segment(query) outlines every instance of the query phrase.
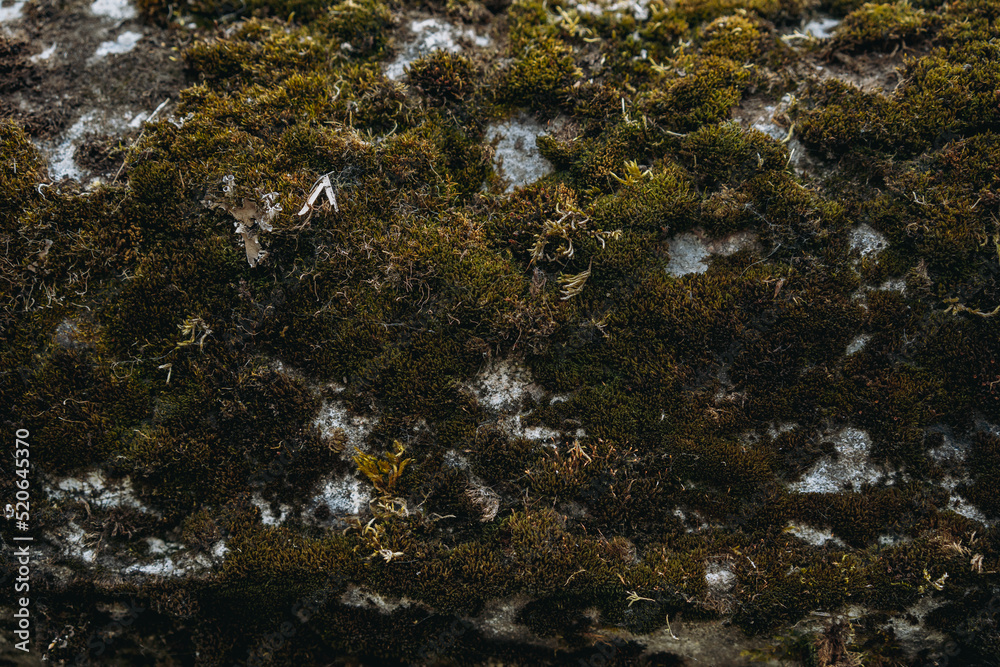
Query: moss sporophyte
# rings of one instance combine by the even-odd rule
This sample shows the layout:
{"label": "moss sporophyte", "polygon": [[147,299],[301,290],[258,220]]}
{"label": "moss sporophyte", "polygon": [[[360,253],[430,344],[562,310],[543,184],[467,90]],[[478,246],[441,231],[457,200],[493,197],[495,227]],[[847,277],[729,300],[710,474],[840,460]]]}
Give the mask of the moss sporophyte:
{"label": "moss sporophyte", "polygon": [[[144,19],[184,33],[188,86],[123,149],[117,182],[49,184],[33,126],[12,106],[0,106],[0,333],[0,415],[33,433],[35,473],[49,491],[37,508],[50,578],[36,582],[49,616],[36,619],[51,661],[71,659],[126,597],[151,610],[113,645],[124,661],[146,649],[212,665],[246,658],[294,605],[339,576],[304,631],[267,654],[273,664],[418,662],[568,664],[612,645],[611,660],[743,664],[752,657],[812,664],[932,665],[954,640],[961,664],[996,665],[1000,642],[989,608],[1000,568],[996,471],[1000,463],[1000,8],[986,0],[888,2],[741,0],[389,3],[379,2],[144,2]],[[542,167],[516,186],[498,162],[501,129],[529,123],[538,140],[505,153]],[[443,38],[425,50],[412,25],[433,20]],[[824,38],[811,22],[839,21]]]}

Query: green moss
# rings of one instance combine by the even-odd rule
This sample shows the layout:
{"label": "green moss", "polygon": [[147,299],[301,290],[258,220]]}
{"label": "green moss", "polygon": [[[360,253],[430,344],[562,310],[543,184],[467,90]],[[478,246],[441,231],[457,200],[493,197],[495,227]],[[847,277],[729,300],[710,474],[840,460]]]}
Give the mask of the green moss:
{"label": "green moss", "polygon": [[665,129],[678,132],[685,132],[706,124],[710,124],[728,116],[730,109],[740,101],[743,92],[753,79],[752,71],[727,58],[711,55],[700,57],[686,57],[678,59],[672,76],[667,75],[644,96],[640,105],[646,115]]}
{"label": "green moss", "polygon": [[676,11],[691,23],[708,22],[716,18],[730,14],[735,10],[752,11],[770,20],[777,20],[797,16],[802,12],[804,5],[800,0],[682,0],[676,4]]}
{"label": "green moss", "polygon": [[661,172],[651,172],[628,179],[616,193],[596,199],[591,205],[592,217],[601,228],[659,232],[667,228],[676,231],[682,231],[691,225],[695,216],[697,197],[686,174],[676,165],[670,164]]}
{"label": "green moss", "polygon": [[388,44],[388,29],[393,23],[392,13],[385,4],[376,0],[348,0],[330,7],[320,26],[342,44],[347,43],[349,47],[340,47],[353,55],[365,57],[382,55]]}
{"label": "green moss", "polygon": [[0,206],[0,233],[9,233],[15,231],[20,225],[20,212],[28,205],[41,196],[36,190],[36,185],[45,179],[39,155],[22,128],[12,120],[0,120],[0,144],[3,157],[0,163],[0,187],[5,194],[3,202]]}
{"label": "green moss", "polygon": [[32,379],[32,388],[25,393],[18,411],[23,420],[30,415],[41,415],[32,420],[38,440],[38,456],[45,456],[51,470],[66,473],[76,471],[88,465],[105,463],[121,440],[131,437],[132,429],[148,417],[148,396],[144,387],[129,373],[123,369],[116,375],[111,367],[101,362],[92,351],[85,349],[57,349],[39,366]]}
{"label": "green moss", "polygon": [[461,100],[471,93],[475,88],[476,69],[472,61],[467,57],[440,50],[426,57],[415,60],[408,68],[409,82],[434,100]]}
{"label": "green moss", "polygon": [[885,151],[914,154],[933,144],[941,145],[952,139],[993,129],[996,120],[995,85],[1000,75],[993,46],[981,42],[971,45],[938,50],[926,57],[909,61],[902,86],[890,97],[862,91],[848,84],[835,80],[828,80],[816,87],[809,97],[821,106],[807,113],[800,120],[803,139],[834,153],[842,152],[850,146],[866,146]]}
{"label": "green moss", "polygon": [[499,73],[498,79],[491,88],[493,97],[499,105],[526,106],[538,109],[550,109],[559,105],[563,93],[580,75],[572,56],[572,49],[562,41],[551,37],[543,37],[527,43],[515,56],[513,62]]}
{"label": "green moss", "polygon": [[915,9],[908,0],[900,0],[890,4],[881,4],[867,3],[849,14],[837,28],[833,37],[835,47],[847,49],[875,46],[884,48],[891,47],[902,41],[912,41],[927,31],[929,21],[923,9]]}
{"label": "green moss", "polygon": [[731,16],[721,17],[711,22],[704,30],[702,34],[703,40],[701,50],[704,55],[723,57],[742,63],[752,60],[759,55],[762,49],[761,44],[762,34],[755,23],[748,18],[745,13],[738,13]]}

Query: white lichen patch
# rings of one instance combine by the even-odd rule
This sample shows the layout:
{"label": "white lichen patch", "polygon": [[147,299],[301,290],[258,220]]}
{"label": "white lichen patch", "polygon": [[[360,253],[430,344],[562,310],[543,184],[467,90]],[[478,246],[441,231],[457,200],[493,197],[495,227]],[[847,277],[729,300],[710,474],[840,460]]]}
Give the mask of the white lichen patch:
{"label": "white lichen patch", "polygon": [[143,36],[140,32],[126,31],[118,35],[117,39],[105,41],[99,44],[90,61],[98,60],[109,55],[118,55],[127,53],[133,50]]}
{"label": "white lichen patch", "polygon": [[708,267],[706,260],[710,255],[706,246],[699,237],[692,233],[686,232],[675,236],[669,242],[670,260],[666,269],[668,274],[677,277],[693,273],[704,273]]}
{"label": "white lichen patch", "polygon": [[841,547],[845,546],[841,540],[833,535],[832,531],[818,529],[807,525],[790,522],[785,529],[785,532],[789,533],[809,544],[815,546],[824,546],[829,543]]}
{"label": "white lichen patch", "polygon": [[56,328],[55,335],[55,340],[58,345],[71,349],[85,346],[86,342],[80,339],[80,330],[77,322],[68,318],[62,321]]}
{"label": "white lichen patch", "polygon": [[586,2],[577,2],[570,0],[569,7],[581,14],[588,14],[594,16],[606,16],[613,17],[619,20],[625,16],[630,16],[639,22],[647,21],[650,15],[649,8],[650,0],[593,0]]}
{"label": "white lichen patch", "polygon": [[97,16],[115,20],[126,20],[136,18],[137,13],[134,7],[126,0],[95,0],[90,7],[91,13]]}
{"label": "white lichen patch", "polygon": [[519,622],[520,611],[533,599],[525,595],[521,594],[502,599],[492,599],[487,601],[475,622],[476,629],[486,637],[495,640],[514,642],[520,642],[548,646],[555,648],[558,644],[556,640],[552,638],[541,639]]}
{"label": "white lichen patch", "polygon": [[[40,141],[35,143],[48,163],[49,178],[55,182],[67,178],[80,180],[84,175],[75,160],[75,154],[83,139],[89,135],[97,136],[116,135],[138,127],[148,116],[142,112],[137,114],[127,111],[122,115],[118,112],[106,112],[99,109],[92,109],[80,115],[72,125],[53,141]],[[141,117],[140,123],[135,123],[136,117]]]}
{"label": "white lichen patch", "polygon": [[58,44],[54,43],[39,53],[30,57],[30,62],[37,64],[49,60],[56,52]]}
{"label": "white lichen patch", "polygon": [[328,508],[333,518],[339,518],[359,515],[367,510],[371,497],[368,487],[352,475],[344,475],[321,483],[319,493],[312,498],[307,506],[309,510],[314,511],[323,504]]}
{"label": "white lichen patch", "polygon": [[993,522],[988,519],[985,514],[969,502],[963,497],[957,494],[952,494],[949,498],[949,504],[948,509],[964,517],[982,524],[987,527],[992,526]]}
{"label": "white lichen patch", "polygon": [[536,143],[537,137],[559,130],[559,124],[554,121],[550,127],[544,126],[528,114],[522,113],[516,117],[493,123],[488,126],[485,133],[486,141],[495,144],[494,162],[497,172],[507,183],[506,192],[510,192],[517,188],[534,182],[552,172],[554,166],[541,155]]}
{"label": "white lichen patch", "polygon": [[401,608],[407,608],[415,603],[407,598],[390,599],[351,584],[340,597],[340,603],[347,606],[371,610],[376,610],[383,614],[390,614]]}
{"label": "white lichen patch", "polygon": [[113,555],[105,549],[97,550],[100,540],[98,535],[87,533],[73,521],[70,521],[58,535],[49,535],[50,540],[61,548],[62,556],[81,561],[86,564],[100,563],[103,567],[127,575],[140,575],[172,577],[189,575],[208,570],[223,560],[228,550],[224,540],[217,541],[212,547],[209,553],[192,552],[180,543],[166,541],[157,537],[146,537],[146,558],[151,558],[146,562],[135,562],[129,563]]}
{"label": "white lichen patch", "polygon": [[720,594],[726,593],[731,590],[736,582],[736,575],[727,564],[712,562],[706,565],[705,577],[705,581],[711,593]]}
{"label": "white lichen patch", "polygon": [[455,53],[462,52],[463,46],[488,47],[492,41],[488,36],[479,34],[470,28],[459,27],[434,18],[420,20],[413,20],[408,27],[414,38],[403,46],[399,54],[385,69],[385,76],[391,80],[400,80],[405,76],[407,66],[417,59],[439,50]]}
{"label": "white lichen patch", "polygon": [[675,508],[671,514],[676,517],[684,524],[686,533],[690,533],[701,532],[707,530],[712,526],[705,520],[704,516],[696,510],[690,510],[686,513],[680,508]]}
{"label": "white lichen patch", "polygon": [[849,238],[850,246],[852,250],[858,251],[862,258],[874,257],[887,248],[889,244],[886,237],[866,223],[861,223],[850,231]]}
{"label": "white lichen patch", "polygon": [[314,425],[319,429],[321,437],[328,440],[334,439],[339,429],[343,431],[347,438],[344,451],[346,456],[351,456],[358,450],[367,450],[366,440],[373,427],[378,422],[377,418],[350,414],[347,408],[342,401],[333,401],[322,404],[317,417],[314,421]]}
{"label": "white lichen patch", "polygon": [[7,22],[11,22],[21,19],[23,8],[27,0],[15,0],[11,2],[8,0],[3,0],[0,4],[0,23]]}
{"label": "white lichen patch", "polygon": [[49,177],[57,181],[65,178],[80,179],[81,173],[74,158],[78,143],[85,133],[96,131],[101,125],[97,111],[93,110],[82,115],[70,128],[65,131],[53,148],[47,151],[49,158]]}
{"label": "white lichen patch", "polygon": [[851,427],[847,427],[834,434],[832,438],[837,454],[836,460],[832,457],[826,456],[819,460],[801,480],[789,486],[792,492],[805,493],[836,493],[846,490],[859,491],[865,484],[893,483],[885,468],[873,464],[868,456],[871,446],[870,438],[865,431]]}
{"label": "white lichen patch", "polygon": [[809,35],[818,39],[827,39],[831,37],[836,29],[840,24],[841,20],[829,17],[819,17],[809,21],[801,30],[802,34]]}
{"label": "white lichen patch", "polygon": [[845,353],[848,356],[852,355],[862,350],[870,339],[870,336],[866,334],[861,334],[854,337],[847,345]]}
{"label": "white lichen patch", "polygon": [[929,595],[920,599],[904,613],[894,614],[883,627],[893,631],[896,641],[906,654],[911,656],[928,647],[940,647],[945,643],[947,638],[940,632],[925,625],[924,620],[928,614],[944,604],[944,600]]}
{"label": "white lichen patch", "polygon": [[86,532],[73,521],[70,521],[61,535],[62,540],[62,556],[81,560],[86,563],[93,563],[95,559],[95,553],[86,539]]}
{"label": "white lichen patch", "polygon": [[897,291],[904,294],[906,293],[906,284],[904,279],[900,278],[893,279],[886,279],[878,288],[879,291]]}
{"label": "white lichen patch", "polygon": [[149,116],[149,114],[145,112],[139,112],[128,122],[128,127],[132,129],[138,129],[142,124]]}
{"label": "white lichen patch", "polygon": [[776,423],[772,423],[768,425],[767,434],[772,440],[787,432],[795,430],[799,425],[795,422],[778,422]]}
{"label": "white lichen patch", "polygon": [[946,427],[938,426],[928,428],[926,432],[929,434],[937,432],[942,434],[942,439],[941,444],[935,447],[928,449],[927,453],[931,458],[940,463],[944,463],[948,462],[959,463],[965,460],[968,446],[963,443],[957,442],[950,436],[950,430]]}
{"label": "white lichen patch", "polygon": [[[543,425],[531,426],[525,426],[522,422],[522,417],[526,415],[517,414],[506,418],[502,421],[510,435],[517,438],[522,438],[530,440],[547,441],[555,441],[560,439],[561,435],[560,431]],[[582,429],[577,429],[578,437],[586,436]]]}
{"label": "white lichen patch", "polygon": [[126,567],[119,568],[124,574],[169,577],[187,576],[209,570],[222,561],[229,550],[224,540],[218,540],[207,553],[193,552],[180,543],[168,542],[156,537],[146,537],[148,556],[155,557],[147,563],[134,563]]}
{"label": "white lichen patch", "polygon": [[[209,570],[218,562],[218,558],[212,558],[205,554],[200,554],[193,556],[187,553],[179,553],[175,555],[156,559],[147,563],[136,563],[124,568],[123,574],[142,575],[164,577],[174,577],[189,576],[193,574]],[[225,553],[224,549],[215,549]]]}
{"label": "white lichen patch", "polygon": [[487,368],[476,377],[472,384],[471,389],[476,396],[480,406],[493,411],[518,411],[523,399],[529,395],[539,401],[545,393],[543,388],[535,384],[529,370],[524,366],[514,361],[505,359],[491,362]]}
{"label": "white lichen patch", "polygon": [[985,514],[969,502],[966,498],[955,492],[955,489],[960,485],[969,481],[967,477],[959,478],[952,475],[945,475],[941,482],[940,486],[949,492],[949,503],[946,509],[950,510],[971,520],[976,521],[986,526],[990,526],[994,523],[986,518]]}
{"label": "white lichen patch", "polygon": [[74,500],[85,501],[91,509],[103,510],[118,507],[129,507],[145,513],[156,514],[155,512],[141,503],[136,497],[129,477],[113,483],[107,481],[100,471],[91,471],[80,477],[71,477],[60,480],[55,487],[46,487],[45,490],[50,499],[63,502]]}
{"label": "white lichen patch", "polygon": [[251,499],[251,503],[261,511],[261,522],[267,526],[279,526],[287,519],[291,512],[291,507],[286,504],[281,504],[278,508],[279,514],[275,514],[270,504],[261,497],[259,493],[255,493]]}
{"label": "white lichen patch", "polygon": [[670,260],[666,268],[668,274],[675,277],[681,277],[688,274],[705,272],[708,268],[708,263],[713,255],[729,256],[744,248],[753,247],[757,242],[756,236],[750,232],[740,232],[715,240],[706,239],[700,231],[696,230],[675,235],[669,242]]}

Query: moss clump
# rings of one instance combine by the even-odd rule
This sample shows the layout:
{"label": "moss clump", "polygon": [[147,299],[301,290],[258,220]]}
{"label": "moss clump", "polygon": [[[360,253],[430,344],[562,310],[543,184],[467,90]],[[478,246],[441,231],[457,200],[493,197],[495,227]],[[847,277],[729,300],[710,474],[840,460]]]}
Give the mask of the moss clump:
{"label": "moss clump", "polygon": [[833,153],[842,153],[850,147],[870,147],[878,150],[913,155],[934,144],[939,147],[951,139],[995,130],[997,121],[995,90],[1000,78],[1000,69],[996,64],[997,48],[981,42],[973,46],[958,46],[936,50],[932,55],[908,62],[903,84],[889,97],[876,93],[864,92],[853,86],[837,80],[828,80],[814,87],[809,97],[819,105],[800,119],[803,140]]}
{"label": "moss clump", "polygon": [[408,68],[408,76],[411,84],[433,99],[438,100],[460,101],[475,89],[474,79],[476,75],[476,69],[472,61],[467,57],[440,50],[428,56],[414,61]]}
{"label": "moss clump", "polygon": [[678,132],[690,131],[702,125],[714,123],[728,116],[731,108],[737,104],[754,77],[752,72],[730,59],[711,55],[699,57],[685,57],[678,60],[673,75],[664,75],[662,81],[651,87],[652,92],[646,93],[640,104],[645,114],[663,128]]}
{"label": "moss clump", "polygon": [[551,109],[558,106],[565,91],[580,74],[573,59],[571,47],[560,40],[550,37],[543,37],[528,43],[516,54],[513,62],[499,74],[498,79],[492,87],[494,98],[499,105],[525,106],[537,109]]}
{"label": "moss clump", "polygon": [[387,5],[377,0],[348,0],[332,6],[320,24],[322,30],[326,31],[341,44],[340,48],[354,55],[364,57],[377,57],[383,54],[389,43],[388,29],[393,23],[393,16]]}
{"label": "moss clump", "polygon": [[676,11],[691,24],[706,23],[721,16],[732,14],[734,10],[742,10],[755,13],[769,20],[778,21],[800,15],[804,7],[804,3],[800,0],[682,0],[676,4]]}
{"label": "moss clump", "polygon": [[21,224],[20,213],[27,206],[41,196],[36,190],[36,185],[44,180],[44,173],[41,161],[37,151],[22,128],[12,120],[2,119],[0,123],[0,142],[3,157],[0,163],[0,187],[5,194],[0,207],[0,233],[10,233],[16,231]]}
{"label": "moss clump", "polygon": [[688,175],[676,164],[668,164],[662,171],[641,173],[636,166],[636,172],[626,175],[620,188],[613,194],[597,198],[591,205],[591,214],[598,225],[606,230],[619,228],[643,232],[682,231],[691,226],[695,219],[697,196]]}
{"label": "moss clump", "polygon": [[876,46],[886,48],[905,40],[911,41],[927,31],[929,20],[924,10],[914,8],[908,0],[901,0],[890,4],[866,4],[849,14],[838,27],[834,35],[832,48],[853,49]]}
{"label": "moss clump", "polygon": [[757,25],[745,13],[722,17],[711,22],[703,31],[701,51],[705,55],[722,57],[742,63],[753,60],[762,52],[761,44],[762,34]]}

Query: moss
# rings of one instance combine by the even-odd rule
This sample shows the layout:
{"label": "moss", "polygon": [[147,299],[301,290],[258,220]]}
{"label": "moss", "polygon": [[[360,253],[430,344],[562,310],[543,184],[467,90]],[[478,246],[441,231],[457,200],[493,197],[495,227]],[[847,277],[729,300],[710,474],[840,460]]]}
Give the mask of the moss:
{"label": "moss", "polygon": [[3,160],[0,164],[0,186],[5,194],[3,202],[0,206],[0,233],[9,233],[15,231],[19,225],[20,212],[28,205],[41,196],[36,190],[36,184],[42,181],[44,176],[39,155],[22,128],[12,120],[0,120],[0,143],[2,147]]}
{"label": "moss", "polygon": [[426,57],[415,60],[408,68],[408,77],[410,82],[426,95],[436,100],[460,101],[475,89],[474,79],[476,75],[475,64],[467,57],[439,50]]}
{"label": "moss", "polygon": [[[342,575],[304,634],[275,653],[276,664],[312,664],[342,653],[363,662],[411,661],[457,618],[475,618],[495,599],[527,597],[518,619],[558,649],[512,648],[469,629],[438,651],[441,661],[566,662],[593,656],[594,636],[613,624],[636,633],[657,632],[670,618],[731,620],[749,634],[780,632],[818,610],[864,607],[872,614],[856,626],[858,644],[879,652],[894,640],[879,628],[919,600],[948,571],[937,628],[961,628],[961,604],[994,581],[941,546],[980,528],[951,510],[943,476],[970,476],[956,491],[993,518],[988,489],[997,445],[983,426],[997,415],[997,318],[984,316],[1000,303],[995,214],[998,166],[994,7],[982,1],[820,7],[855,14],[842,25],[843,46],[866,53],[926,35],[937,49],[910,57],[896,92],[878,95],[832,79],[803,87],[788,145],[733,122],[805,82],[790,58],[816,65],[824,53],[773,38],[809,18],[801,2],[653,1],[648,20],[623,11],[592,18],[569,8],[519,0],[507,10],[508,61],[499,64],[439,51],[412,63],[408,86],[385,78],[395,19],[413,8],[351,1],[328,8],[308,3],[247,7],[256,16],[192,44],[184,56],[197,82],[181,95],[180,122],[153,122],[128,155],[118,183],[83,195],[70,187],[37,189],[42,169],[21,129],[5,123],[2,134],[31,167],[0,172],[12,197],[3,213],[11,250],[5,273],[0,409],[13,426],[31,421],[47,472],[62,474],[97,465],[110,476],[128,474],[162,523],[137,526],[136,535],[176,529],[185,543],[203,551],[225,538],[229,551],[220,571],[185,593],[201,606],[196,650],[216,661],[246,659],[250,641],[333,573]],[[357,459],[391,500],[353,520],[300,506],[322,477],[354,473],[341,451],[348,433],[322,442],[313,422],[323,400],[370,417],[374,427]],[[537,141],[556,173],[510,193],[500,192],[483,128],[524,106],[544,119],[565,114],[564,133]],[[871,461],[897,470],[897,484],[834,494],[795,494],[787,486],[837,449],[820,435],[850,425],[872,438]],[[475,394],[488,364],[515,358],[537,383],[517,407],[520,426],[559,431],[544,443],[511,433],[511,415]],[[738,233],[742,249],[706,258],[707,271],[677,277],[666,272],[682,231],[716,243]],[[280,203],[259,239],[268,257],[251,267],[233,222]],[[812,546],[784,531],[790,520],[831,530],[845,545]],[[967,464],[935,460],[932,431],[971,445]],[[850,233],[863,222],[890,243],[878,256],[858,257]],[[257,492],[266,503],[295,506],[283,527],[265,527],[250,500]],[[184,595],[150,586],[143,589],[180,628]],[[327,175],[337,199],[295,215],[321,175]],[[389,614],[352,605],[369,594],[414,602]],[[736,579],[726,595],[707,584],[705,574],[723,563]],[[995,530],[974,545],[989,563],[997,557]],[[209,3],[190,10],[203,18],[221,17],[228,7]],[[619,643],[621,661],[634,659],[639,645]],[[867,336],[863,350],[844,354],[859,334]],[[886,533],[908,540],[891,547],[879,543]],[[907,289],[875,289],[891,278]],[[805,651],[820,639],[794,640]]]}
{"label": "moss", "polygon": [[686,174],[674,164],[670,164],[661,172],[651,172],[628,179],[616,193],[596,199],[591,205],[592,217],[601,228],[659,232],[668,228],[674,231],[682,231],[692,224],[695,216],[697,197]]}
{"label": "moss", "polygon": [[331,6],[321,26],[339,41],[351,45],[345,49],[352,54],[365,57],[381,55],[388,45],[388,28],[393,22],[392,13],[385,4],[376,0],[349,0]]}
{"label": "moss", "polygon": [[572,49],[562,41],[551,37],[542,37],[527,43],[520,52],[516,53],[513,62],[500,73],[491,88],[493,97],[498,104],[513,106],[525,106],[538,109],[551,109],[559,105],[563,93],[580,75],[572,56]]}
{"label": "moss", "polygon": [[995,65],[994,48],[979,41],[975,46],[952,47],[938,50],[932,55],[908,63],[903,84],[891,97],[865,92],[840,81],[828,80],[817,87],[811,97],[823,106],[805,114],[801,121],[802,137],[807,142],[816,144],[831,152],[842,152],[849,146],[868,146],[879,149],[914,154],[935,143],[939,146],[951,139],[993,129],[996,118],[994,85],[1000,72]]}
{"label": "moss", "polygon": [[921,9],[914,8],[908,0],[902,0],[889,4],[866,4],[849,14],[837,28],[833,37],[833,48],[852,49],[875,46],[883,48],[891,47],[905,40],[912,41],[927,31],[929,22],[926,13]]}
{"label": "moss", "polygon": [[61,473],[74,472],[89,465],[102,464],[111,456],[120,441],[131,437],[132,429],[148,417],[148,392],[127,370],[116,375],[109,365],[102,363],[93,351],[86,349],[55,350],[35,371],[31,388],[25,394],[18,410],[23,420],[30,415],[41,415],[34,419],[34,430],[38,437],[39,456],[45,456],[51,470]]}
{"label": "moss", "polygon": [[676,64],[676,69],[681,75],[665,76],[662,82],[645,95],[639,106],[646,115],[665,129],[678,132],[685,132],[716,121],[728,116],[730,109],[740,101],[743,92],[753,79],[753,73],[730,59],[712,55],[681,58]]}
{"label": "moss", "polygon": [[755,23],[748,18],[745,13],[738,13],[731,16],[721,17],[711,22],[703,31],[701,50],[704,55],[723,57],[742,63],[752,60],[758,56],[762,50],[761,44],[762,34]]}
{"label": "moss", "polygon": [[740,9],[754,12],[770,20],[779,20],[800,15],[804,7],[803,3],[799,0],[683,0],[677,4],[676,11],[692,23],[708,22],[721,16],[732,14],[734,10]]}
{"label": "moss", "polygon": [[971,481],[964,490],[967,496],[989,517],[994,517],[1000,514],[1000,505],[998,505],[996,495],[992,491],[992,485],[990,481],[990,471],[995,470],[997,464],[1000,460],[1000,438],[990,433],[978,433],[976,437],[970,455],[970,469]]}

